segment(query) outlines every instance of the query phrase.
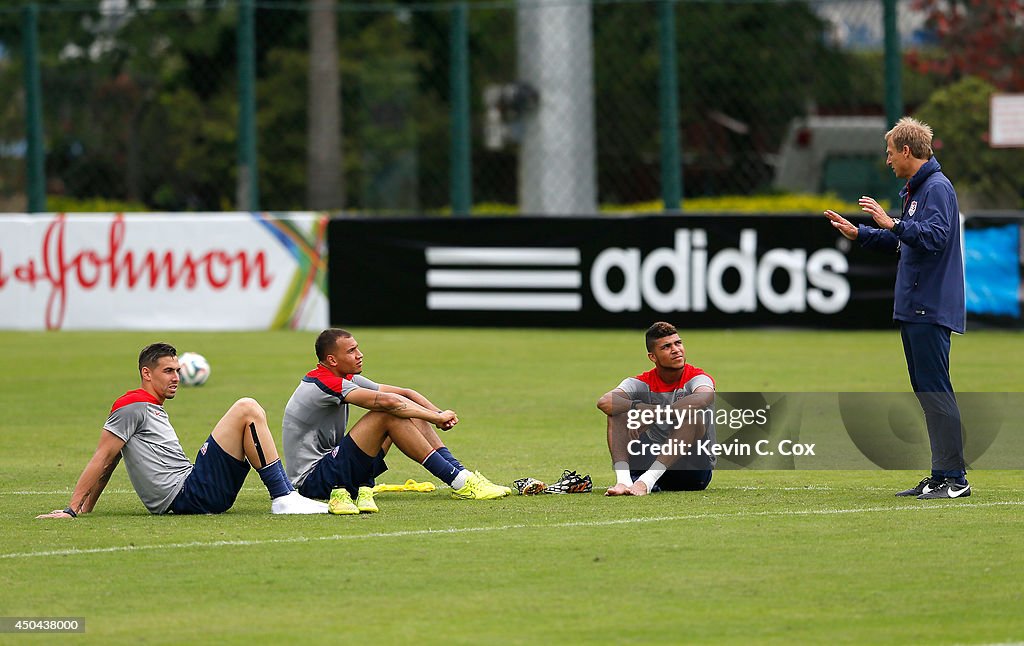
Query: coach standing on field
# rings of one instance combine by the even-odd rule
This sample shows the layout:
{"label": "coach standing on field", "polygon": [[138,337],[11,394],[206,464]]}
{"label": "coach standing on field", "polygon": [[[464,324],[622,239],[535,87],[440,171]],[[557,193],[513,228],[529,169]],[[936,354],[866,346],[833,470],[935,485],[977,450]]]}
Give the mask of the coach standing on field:
{"label": "coach standing on field", "polygon": [[858,240],[863,248],[898,254],[893,318],[899,323],[911,383],[925,413],[932,454],[932,472],[916,486],[896,494],[900,496],[916,496],[920,499],[939,499],[965,497],[972,494],[966,476],[960,414],[949,376],[950,337],[952,332],[962,334],[965,330],[965,291],[958,202],[954,188],[932,153],[932,128],[919,121],[905,116],[885,135],[887,162],[897,177],[909,180],[900,193],[902,207],[900,218],[891,218],[874,199],[864,196],[859,201],[862,210],[871,215],[878,228],[852,224],[834,211],[824,211],[834,226],[849,240]]}

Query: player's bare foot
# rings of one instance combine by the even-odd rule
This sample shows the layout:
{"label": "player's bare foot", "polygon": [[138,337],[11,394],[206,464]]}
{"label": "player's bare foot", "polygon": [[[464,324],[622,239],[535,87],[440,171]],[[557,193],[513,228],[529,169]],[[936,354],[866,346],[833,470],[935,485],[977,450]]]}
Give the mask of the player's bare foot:
{"label": "player's bare foot", "polygon": [[619,483],[614,486],[606,490],[605,495],[608,496],[616,496],[629,495],[629,488],[625,484]]}
{"label": "player's bare foot", "polygon": [[628,488],[627,493],[628,495],[637,496],[643,496],[648,495],[649,492],[646,484],[642,481],[638,480],[632,486]]}

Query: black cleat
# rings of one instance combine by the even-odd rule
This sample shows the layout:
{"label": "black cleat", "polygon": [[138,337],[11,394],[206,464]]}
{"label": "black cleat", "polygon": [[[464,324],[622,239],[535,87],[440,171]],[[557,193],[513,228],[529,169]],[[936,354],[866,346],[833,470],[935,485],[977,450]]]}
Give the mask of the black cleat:
{"label": "black cleat", "polygon": [[952,499],[971,496],[971,489],[969,483],[960,486],[955,478],[947,478],[936,487],[927,492],[916,497],[920,500],[937,499]]}
{"label": "black cleat", "polygon": [[917,497],[923,494],[926,494],[939,486],[943,482],[941,479],[937,479],[929,475],[923,479],[914,487],[899,492],[895,494],[898,497]]}
{"label": "black cleat", "polygon": [[580,475],[573,471],[566,469],[558,481],[546,487],[541,493],[550,494],[585,493],[591,492],[593,488],[592,481],[590,475]]}

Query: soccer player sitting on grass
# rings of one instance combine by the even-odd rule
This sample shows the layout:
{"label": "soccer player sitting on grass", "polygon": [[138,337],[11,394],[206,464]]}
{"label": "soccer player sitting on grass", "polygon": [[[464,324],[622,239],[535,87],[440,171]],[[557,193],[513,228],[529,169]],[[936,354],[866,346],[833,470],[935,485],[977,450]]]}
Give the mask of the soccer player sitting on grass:
{"label": "soccer player sitting on grass", "polygon": [[[327,329],[320,334],[314,345],[319,365],[304,376],[286,405],[283,421],[283,440],[288,476],[304,496],[323,499],[330,497],[331,513],[346,514],[378,511],[372,496],[372,480],[387,469],[383,458],[393,442],[405,454],[453,489],[453,497],[467,499],[492,499],[510,495],[510,488],[494,484],[478,472],[470,472],[451,453],[430,425],[447,432],[459,422],[456,412],[440,409],[415,390],[377,383],[361,375],[363,355],[351,333],[340,329]],[[369,411],[345,434],[350,402]]]}
{"label": "soccer player sitting on grass", "polygon": [[[656,322],[645,334],[648,357],[654,364],[654,368],[642,374],[624,379],[618,387],[600,397],[597,407],[608,416],[607,439],[617,483],[606,491],[607,496],[633,495],[640,496],[659,491],[699,491],[708,487],[716,459],[714,455],[703,455],[697,443],[706,440],[708,447],[715,444],[714,415],[701,415],[701,411],[714,412],[714,380],[702,370],[686,363],[684,347],[675,327],[666,322]],[[660,413],[660,421],[643,424],[644,417],[655,421]]]}
{"label": "soccer player sitting on grass", "polygon": [[92,510],[118,463],[123,457],[132,485],[150,513],[203,514],[223,513],[232,506],[252,464],[270,493],[272,514],[318,514],[327,512],[327,504],[301,497],[287,479],[262,407],[252,398],[243,398],[235,402],[217,424],[197,455],[195,465],[189,462],[163,406],[164,402],[175,397],[179,383],[177,351],[165,342],[146,346],[139,355],[140,388],[127,393],[115,401],[102,431],[97,449],[78,480],[68,506],[37,518],[73,518]]}

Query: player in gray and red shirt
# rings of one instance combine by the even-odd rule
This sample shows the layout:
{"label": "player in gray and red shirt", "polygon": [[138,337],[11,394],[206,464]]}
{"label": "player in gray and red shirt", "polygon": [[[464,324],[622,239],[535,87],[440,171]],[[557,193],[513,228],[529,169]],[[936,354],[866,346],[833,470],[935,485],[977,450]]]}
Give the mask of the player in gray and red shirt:
{"label": "player in gray and red shirt", "polygon": [[201,514],[223,513],[233,505],[251,465],[255,467],[271,496],[271,512],[277,514],[308,514],[327,513],[327,505],[302,497],[290,484],[283,469],[262,408],[254,399],[244,398],[235,402],[217,424],[192,464],[185,455],[162,404],[175,397],[179,383],[177,352],[173,346],[159,342],[141,350],[138,364],[142,386],[117,399],[103,428],[97,449],[77,482],[69,504],[65,509],[38,516],[42,518],[73,518],[92,510],[118,463],[123,457],[132,485],[150,513]]}
{"label": "player in gray and red shirt", "polygon": [[[660,490],[704,490],[709,483],[715,463],[715,455],[704,455],[698,445],[701,441],[704,447],[715,445],[714,412],[715,381],[702,370],[686,363],[685,350],[676,328],[669,323],[657,322],[645,334],[648,357],[655,365],[650,371],[623,380],[618,387],[603,395],[596,404],[608,417],[607,438],[617,482],[605,495],[643,495]],[[653,419],[660,410],[662,422],[643,424],[641,418],[645,414]],[[671,451],[652,451],[669,447]]]}
{"label": "player in gray and red shirt", "polygon": [[[510,488],[494,484],[481,474],[467,469],[454,457],[430,425],[444,431],[452,429],[459,421],[455,411],[441,409],[415,390],[375,382],[361,375],[364,357],[352,333],[332,327],[323,331],[316,340],[317,367],[304,376],[286,405],[282,425],[282,431],[288,474],[297,489],[310,498],[331,498],[332,504],[339,503],[338,512],[332,505],[332,513],[376,512],[371,486],[373,479],[386,469],[383,458],[392,443],[436,477],[452,487],[454,497],[466,499],[493,499],[510,495]],[[369,411],[346,433],[349,403]]]}

